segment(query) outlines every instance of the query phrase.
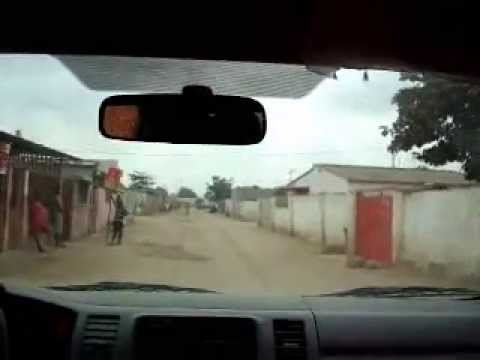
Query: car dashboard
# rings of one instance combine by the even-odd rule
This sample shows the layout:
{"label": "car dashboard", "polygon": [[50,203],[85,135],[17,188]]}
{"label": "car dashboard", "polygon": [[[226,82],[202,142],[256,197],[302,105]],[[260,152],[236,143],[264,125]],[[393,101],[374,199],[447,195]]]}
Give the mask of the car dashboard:
{"label": "car dashboard", "polygon": [[480,302],[468,301],[441,299],[389,299],[342,297],[289,297],[269,296],[255,297],[214,294],[195,294],[160,292],[116,291],[56,291],[44,289],[6,288],[2,293],[0,302],[5,322],[0,334],[0,356],[6,359],[93,360],[140,359],[257,359],[282,360],[391,358],[426,359],[480,358]]}

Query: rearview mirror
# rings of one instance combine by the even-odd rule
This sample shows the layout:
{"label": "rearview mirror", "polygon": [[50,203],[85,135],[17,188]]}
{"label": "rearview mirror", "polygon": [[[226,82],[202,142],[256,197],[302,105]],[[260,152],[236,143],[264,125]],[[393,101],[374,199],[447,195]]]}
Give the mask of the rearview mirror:
{"label": "rearview mirror", "polygon": [[163,142],[181,144],[211,144],[244,145],[259,143],[264,137],[266,130],[266,118],[264,108],[258,101],[243,97],[214,95],[209,88],[200,86],[190,86],[184,88],[182,94],[119,95],[110,97],[104,100],[100,108],[99,120],[100,130],[105,137],[132,141]]}

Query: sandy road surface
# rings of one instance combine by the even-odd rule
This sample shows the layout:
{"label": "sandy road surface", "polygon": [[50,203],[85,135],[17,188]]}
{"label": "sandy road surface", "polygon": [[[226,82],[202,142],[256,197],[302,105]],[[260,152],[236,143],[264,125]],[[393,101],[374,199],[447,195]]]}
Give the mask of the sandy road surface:
{"label": "sandy road surface", "polygon": [[46,254],[39,254],[32,249],[6,252],[0,255],[0,281],[25,285],[82,284],[103,281],[131,281],[153,283],[167,283],[182,286],[200,287],[230,292],[297,294],[313,294],[365,286],[408,286],[419,285],[442,286],[460,286],[461,284],[424,276],[404,268],[379,269],[375,270],[346,268],[344,255],[321,255],[317,247],[302,240],[257,227],[254,223],[239,222],[222,216],[193,211],[188,217],[180,213],[137,218],[134,224],[126,227],[123,246],[105,246],[105,234],[97,234],[88,238],[69,243],[67,249],[52,249]]}

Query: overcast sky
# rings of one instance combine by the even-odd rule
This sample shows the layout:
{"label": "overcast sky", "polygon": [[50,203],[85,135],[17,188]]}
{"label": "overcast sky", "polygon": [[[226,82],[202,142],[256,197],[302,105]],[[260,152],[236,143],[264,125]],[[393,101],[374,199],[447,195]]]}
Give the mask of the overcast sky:
{"label": "overcast sky", "polygon": [[[0,130],[12,132],[19,128],[26,138],[83,158],[118,159],[121,167],[126,174],[135,170],[145,171],[153,175],[158,185],[166,187],[171,193],[181,186],[191,187],[201,196],[205,191],[205,183],[214,175],[233,177],[235,185],[257,185],[267,187],[283,185],[288,181],[290,169],[294,177],[309,169],[313,163],[330,163],[389,166],[392,161],[386,150],[388,141],[380,136],[379,125],[391,125],[396,117],[396,109],[391,103],[392,96],[401,85],[397,73],[369,71],[370,82],[364,82],[360,71],[344,70],[338,72],[338,80],[325,80],[308,95],[300,99],[259,99],[266,108],[268,123],[268,132],[262,144],[246,147],[129,143],[105,139],[98,132],[98,107],[103,98],[109,94],[88,90],[66,69],[55,59],[45,56],[0,56],[0,96],[2,105],[0,109]],[[398,158],[398,164],[405,167],[419,165],[408,153]]]}

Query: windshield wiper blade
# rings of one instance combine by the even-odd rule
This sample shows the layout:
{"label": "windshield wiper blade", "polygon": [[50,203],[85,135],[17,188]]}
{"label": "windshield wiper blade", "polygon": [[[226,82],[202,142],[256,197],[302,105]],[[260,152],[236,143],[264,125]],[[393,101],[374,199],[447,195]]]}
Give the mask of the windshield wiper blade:
{"label": "windshield wiper blade", "polygon": [[480,291],[466,288],[450,288],[428,287],[411,286],[413,287],[371,287],[357,288],[345,291],[325,294],[313,295],[315,297],[361,297],[384,298],[418,298],[441,297],[447,297],[466,298],[462,300],[471,300],[480,299]]}
{"label": "windshield wiper blade", "polygon": [[158,291],[189,293],[218,293],[215,291],[206,289],[198,288],[182,287],[165,284],[153,284],[129,282],[99,282],[94,284],[77,285],[55,286],[47,287],[48,289],[66,291],[119,291],[117,290],[126,291],[157,292]]}

